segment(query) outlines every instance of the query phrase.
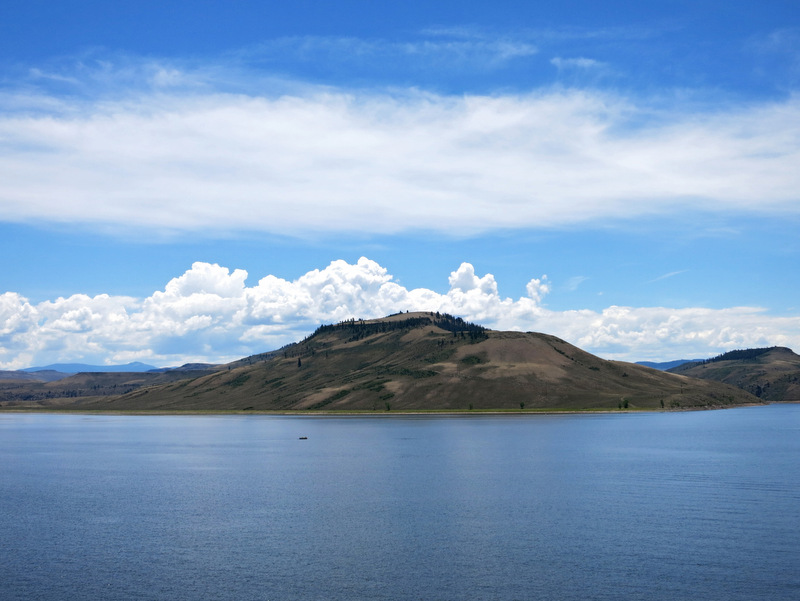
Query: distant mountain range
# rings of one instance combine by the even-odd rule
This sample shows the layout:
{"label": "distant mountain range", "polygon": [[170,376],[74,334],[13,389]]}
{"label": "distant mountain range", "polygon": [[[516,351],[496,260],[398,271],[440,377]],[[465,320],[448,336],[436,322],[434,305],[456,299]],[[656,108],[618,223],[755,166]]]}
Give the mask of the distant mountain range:
{"label": "distant mountain range", "polygon": [[677,367],[685,363],[702,361],[702,359],[693,359],[689,360],[685,359],[676,360],[664,362],[657,362],[643,361],[637,362],[637,364],[656,369],[663,371],[667,371],[675,367]]}
{"label": "distant mountain range", "polygon": [[54,408],[74,405],[92,401],[96,402],[115,397],[147,387],[194,378],[213,373],[213,370],[176,368],[150,371],[108,371],[104,372],[86,371],[70,374],[48,370],[31,372],[15,371],[0,371],[0,406],[27,408],[46,407]]}
{"label": "distant mountain range", "polygon": [[139,362],[133,362],[123,365],[93,365],[78,363],[61,363],[38,367],[31,367],[19,370],[25,372],[54,371],[68,374],[72,374],[86,372],[96,373],[115,372],[148,372],[159,368]]}
{"label": "distant mountain range", "polygon": [[202,363],[191,363],[176,367],[158,368],[139,362],[135,362],[123,365],[96,365],[77,363],[62,363],[11,371],[0,371],[0,401],[13,399],[36,400],[85,396],[90,393],[95,396],[108,396],[150,385],[177,380],[212,372],[221,366]]}

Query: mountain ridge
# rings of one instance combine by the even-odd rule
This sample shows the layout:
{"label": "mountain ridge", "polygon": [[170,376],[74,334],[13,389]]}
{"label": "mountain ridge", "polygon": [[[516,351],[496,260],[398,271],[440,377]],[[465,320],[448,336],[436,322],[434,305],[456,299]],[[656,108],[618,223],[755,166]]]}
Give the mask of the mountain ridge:
{"label": "mountain ridge", "polygon": [[702,361],[702,359],[680,359],[676,360],[658,362],[652,361],[637,361],[636,364],[656,369],[663,371],[667,371],[675,367],[677,367],[686,363],[692,363]]}
{"label": "mountain ridge", "polygon": [[122,372],[129,373],[144,372],[159,369],[154,366],[139,362],[133,362],[123,365],[95,365],[79,363],[58,363],[45,366],[32,367],[24,368],[18,371],[29,373],[33,373],[41,371],[53,371],[68,374],[73,374],[85,372],[90,373]]}

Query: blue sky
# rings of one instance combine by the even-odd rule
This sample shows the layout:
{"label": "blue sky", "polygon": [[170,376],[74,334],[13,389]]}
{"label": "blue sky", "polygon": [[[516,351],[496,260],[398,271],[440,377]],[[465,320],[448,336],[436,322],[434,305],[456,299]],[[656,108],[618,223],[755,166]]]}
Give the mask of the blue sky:
{"label": "blue sky", "polygon": [[229,360],[294,342],[321,324],[351,317],[376,317],[399,310],[446,310],[491,327],[550,332],[608,359],[655,360],[709,356],[735,348],[780,345],[800,349],[800,95],[800,10],[795,2],[436,2],[235,2],[10,2],[0,11],[0,370],[67,361],[118,363],[137,360],[159,365]]}

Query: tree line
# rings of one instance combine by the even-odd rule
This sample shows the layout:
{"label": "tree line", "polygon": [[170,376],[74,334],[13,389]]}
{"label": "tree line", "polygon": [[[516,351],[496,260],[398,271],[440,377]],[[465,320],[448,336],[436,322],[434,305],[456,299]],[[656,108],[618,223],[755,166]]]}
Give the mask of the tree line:
{"label": "tree line", "polygon": [[703,364],[711,363],[720,361],[737,360],[751,360],[779,347],[769,347],[767,348],[759,348],[735,350],[724,353],[701,362]]}
{"label": "tree line", "polygon": [[349,341],[355,341],[375,334],[416,328],[432,324],[444,330],[451,332],[456,336],[468,336],[472,340],[484,339],[488,337],[487,330],[482,326],[468,322],[461,318],[444,313],[437,312],[429,316],[418,316],[390,321],[369,322],[353,319],[342,321],[337,324],[325,325],[320,326],[309,338],[321,334],[335,332],[343,332],[350,335]]}

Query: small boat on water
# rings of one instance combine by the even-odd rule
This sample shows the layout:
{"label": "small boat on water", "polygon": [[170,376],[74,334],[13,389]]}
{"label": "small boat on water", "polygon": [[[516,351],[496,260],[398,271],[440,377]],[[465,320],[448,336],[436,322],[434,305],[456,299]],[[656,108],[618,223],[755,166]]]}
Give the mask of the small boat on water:
{"label": "small boat on water", "polygon": [[307,440],[308,437],[306,436],[302,436],[298,438],[301,440]]}

